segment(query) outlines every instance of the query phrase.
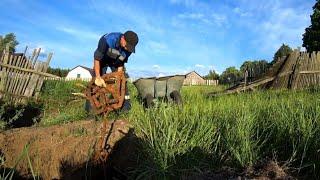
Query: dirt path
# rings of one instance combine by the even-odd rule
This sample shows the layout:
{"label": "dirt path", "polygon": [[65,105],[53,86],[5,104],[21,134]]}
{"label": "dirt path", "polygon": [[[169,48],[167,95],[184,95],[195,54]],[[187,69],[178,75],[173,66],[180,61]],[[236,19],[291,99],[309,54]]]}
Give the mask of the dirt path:
{"label": "dirt path", "polygon": [[[89,172],[92,178],[94,173],[91,168],[95,168],[95,171],[101,165],[93,156],[97,148],[95,144],[99,138],[101,122],[97,122],[93,120],[89,120],[87,121],[80,121],[61,125],[57,125],[49,127],[35,127],[14,129],[0,133],[0,153],[5,159],[5,163],[3,168],[16,169],[19,174],[19,177],[32,177],[32,172],[30,167],[32,167],[34,174],[44,179],[64,179],[79,176],[79,178],[84,178]],[[113,125],[112,131],[108,140],[111,149],[115,147],[120,141],[128,136],[129,126],[127,122],[123,120],[116,120]],[[108,123],[107,129],[109,130],[113,121],[108,122]],[[30,158],[31,166],[28,163],[28,157]],[[21,161],[17,162],[20,155]],[[131,148],[127,144],[126,149]],[[129,151],[124,149],[124,152]]]}

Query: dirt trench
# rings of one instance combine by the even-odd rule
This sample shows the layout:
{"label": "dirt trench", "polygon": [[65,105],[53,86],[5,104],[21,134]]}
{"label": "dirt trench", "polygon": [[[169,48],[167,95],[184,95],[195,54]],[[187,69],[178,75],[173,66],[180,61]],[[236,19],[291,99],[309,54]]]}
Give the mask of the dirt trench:
{"label": "dirt trench", "polygon": [[33,127],[14,129],[0,133],[0,154],[4,159],[4,164],[0,167],[0,171],[10,172],[12,169],[16,169],[15,177],[25,179],[32,178],[36,176],[42,179],[90,179],[103,178],[107,179],[112,176],[121,176],[117,179],[123,179],[127,178],[121,172],[130,166],[134,164],[135,144],[133,131],[127,121],[123,120],[109,121],[106,128],[110,130],[109,138],[107,142],[111,150],[108,154],[106,163],[102,163],[99,159],[94,158],[97,151],[97,144],[100,134],[101,121],[87,120],[89,121],[79,121],[62,125],[57,125],[49,127]]}

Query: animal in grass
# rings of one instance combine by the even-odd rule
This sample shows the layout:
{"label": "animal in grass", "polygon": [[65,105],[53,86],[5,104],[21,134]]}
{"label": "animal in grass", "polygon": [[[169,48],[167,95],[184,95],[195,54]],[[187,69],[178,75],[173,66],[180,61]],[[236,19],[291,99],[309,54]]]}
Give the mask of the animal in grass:
{"label": "animal in grass", "polygon": [[[131,54],[135,52],[135,48],[139,40],[138,35],[133,31],[129,30],[124,33],[118,32],[107,33],[100,38],[97,48],[94,53],[94,61],[95,85],[102,87],[106,87],[106,83],[101,76],[107,72],[108,66],[112,72],[121,71],[125,71],[124,64],[128,62],[128,59]],[[131,105],[129,93],[128,89],[126,84],[125,100],[121,109],[123,111],[128,111],[131,109]]]}

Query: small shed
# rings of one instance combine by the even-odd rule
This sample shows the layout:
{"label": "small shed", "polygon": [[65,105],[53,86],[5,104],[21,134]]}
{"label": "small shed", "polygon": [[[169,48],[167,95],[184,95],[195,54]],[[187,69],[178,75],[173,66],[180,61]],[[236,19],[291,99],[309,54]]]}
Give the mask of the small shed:
{"label": "small shed", "polygon": [[206,84],[206,80],[195,71],[193,71],[191,72],[186,74],[186,77],[183,83],[183,85],[204,85]]}
{"label": "small shed", "polygon": [[69,71],[66,77],[66,79],[91,79],[94,75],[94,70],[90,68],[83,66],[79,65],[75,67]]}

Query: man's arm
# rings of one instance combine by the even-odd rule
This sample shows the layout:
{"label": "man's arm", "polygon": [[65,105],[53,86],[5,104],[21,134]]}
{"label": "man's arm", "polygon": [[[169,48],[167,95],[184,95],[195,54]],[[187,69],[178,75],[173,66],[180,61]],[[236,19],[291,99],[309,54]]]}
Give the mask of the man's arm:
{"label": "man's arm", "polygon": [[101,68],[100,63],[100,61],[95,59],[94,62],[94,70],[96,77],[100,77],[101,76],[100,71],[100,66]]}

